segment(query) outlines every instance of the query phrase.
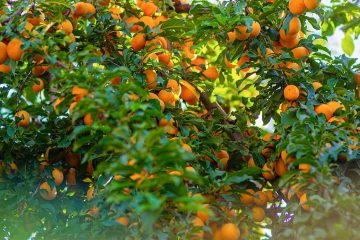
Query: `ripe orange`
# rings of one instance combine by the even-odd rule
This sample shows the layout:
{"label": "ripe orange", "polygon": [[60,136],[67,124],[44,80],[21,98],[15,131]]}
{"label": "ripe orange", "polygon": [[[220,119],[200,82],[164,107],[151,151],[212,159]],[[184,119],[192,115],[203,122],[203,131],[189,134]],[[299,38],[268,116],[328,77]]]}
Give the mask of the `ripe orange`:
{"label": "ripe orange", "polygon": [[304,0],[304,3],[307,9],[312,10],[316,9],[319,5],[319,1],[317,0]]}
{"label": "ripe orange", "polygon": [[360,73],[354,73],[355,81],[357,85],[360,85]]}
{"label": "ripe orange", "polygon": [[315,91],[321,87],[322,87],[322,84],[319,82],[313,82],[312,84],[315,90]]}
{"label": "ripe orange", "polygon": [[345,107],[340,103],[335,101],[331,101],[326,104],[330,107],[330,108],[332,112],[332,115],[337,109],[342,108],[344,111]]}
{"label": "ripe orange", "polygon": [[9,73],[11,70],[11,65],[9,65],[1,64],[0,67],[0,72],[3,73]]}
{"label": "ripe orange", "polygon": [[196,58],[195,59],[191,61],[191,64],[195,66],[195,69],[199,70],[197,71],[201,71],[204,69],[200,66],[201,64],[204,68],[207,63],[207,60],[206,59],[201,57],[198,57]]}
{"label": "ripe orange", "polygon": [[281,108],[280,106],[282,112],[284,112],[290,107],[297,107],[299,106],[297,102],[286,102],[285,104],[285,102],[281,104]]}
{"label": "ripe orange", "polygon": [[28,112],[24,110],[22,110],[18,112],[14,115],[17,117],[22,118],[24,118],[18,122],[17,125],[21,127],[25,127],[29,125],[30,121],[30,116]]}
{"label": "ripe orange", "polygon": [[144,16],[140,18],[139,21],[140,22],[144,22],[142,23],[146,24],[144,25],[149,27],[152,28],[156,26],[155,22],[152,17],[146,16]]}
{"label": "ripe orange", "polygon": [[304,0],[290,0],[289,3],[288,8],[289,6],[289,10],[292,14],[297,15],[303,14],[306,10],[306,6],[305,5]]}
{"label": "ripe orange", "polygon": [[[47,200],[51,200],[55,199],[57,195],[57,191],[56,187],[55,187],[51,189],[49,184],[47,182],[43,182],[40,186],[40,194],[43,199]],[[48,193],[44,193],[43,191],[44,190]]]}
{"label": "ripe orange", "polygon": [[284,90],[284,95],[285,99],[286,99],[290,101],[294,101],[298,99],[300,95],[300,92],[297,86],[293,85],[287,85]]}
{"label": "ripe orange", "polygon": [[70,168],[67,174],[67,184],[71,186],[77,185],[76,184],[76,169],[74,168]]}
{"label": "ripe orange", "polygon": [[299,40],[298,35],[295,35],[296,37],[292,39],[287,40],[287,41],[281,38],[280,39],[279,41],[282,46],[288,48],[292,48],[296,47],[299,42]]}
{"label": "ripe orange", "polygon": [[285,163],[286,162],[281,159],[280,159],[276,161],[275,168],[275,173],[276,171],[277,175],[282,176],[288,171],[288,169]]}
{"label": "ripe orange", "polygon": [[204,235],[204,231],[202,230],[204,226],[204,224],[202,220],[200,218],[196,217],[193,221],[193,223],[192,221],[194,227],[201,228],[200,232],[199,230],[198,232],[197,230],[196,237],[198,237],[198,239],[202,239]]}
{"label": "ripe orange", "polygon": [[235,41],[236,39],[236,32],[234,31],[229,32],[227,33],[228,39],[226,41],[227,43],[231,43]]}
{"label": "ripe orange", "polygon": [[150,88],[151,89],[156,87],[157,85],[157,80],[156,82],[157,75],[155,71],[151,69],[148,69],[144,71],[144,72],[146,76],[146,83],[148,84],[148,88]]}
{"label": "ripe orange", "polygon": [[86,194],[87,198],[87,201],[91,201],[94,197],[95,196],[94,192],[95,188],[96,187],[93,186],[89,187],[89,188],[87,192],[87,196]]}
{"label": "ripe orange", "polygon": [[[205,211],[197,211],[197,217],[201,219],[203,222],[204,223],[206,223],[207,219],[208,221],[209,216],[208,212],[204,210]],[[207,210],[207,205],[205,205],[204,206]]]}
{"label": "ripe orange", "polygon": [[300,204],[302,208],[306,211],[309,211],[310,209],[309,205],[307,203],[307,194],[305,193],[303,193],[300,198]]}
{"label": "ripe orange", "polygon": [[173,125],[174,121],[172,118],[170,121],[168,121],[164,118],[163,118],[159,120],[159,126],[164,128],[167,133],[171,135],[177,135],[178,131],[178,129]]}
{"label": "ripe orange", "polygon": [[54,168],[53,172],[52,170],[52,175],[54,179],[54,181],[56,185],[60,185],[63,181],[64,177],[63,172],[56,168]]}
{"label": "ripe orange", "polygon": [[119,7],[113,6],[109,8],[109,12],[111,12],[111,15],[113,19],[121,19],[121,16],[120,15],[123,11],[123,9]]}
{"label": "ripe orange", "polygon": [[326,118],[326,120],[329,120],[332,116],[333,113],[331,108],[326,104],[321,104],[317,106],[314,109],[317,114],[324,114]]}
{"label": "ripe orange", "polygon": [[89,113],[85,114],[83,121],[84,119],[84,124],[88,126],[92,125],[93,124],[93,120],[91,115],[92,114]]}
{"label": "ripe orange", "polygon": [[121,83],[122,78],[120,77],[115,77],[110,80],[112,85],[117,85]]}
{"label": "ripe orange", "polygon": [[96,13],[96,9],[93,4],[89,3],[85,3],[86,13],[87,14],[94,14]]}
{"label": "ripe orange", "polygon": [[250,58],[247,56],[245,55],[243,56],[238,60],[237,65],[242,68],[242,71],[246,72],[250,70],[250,68],[249,67],[243,68],[241,67],[245,66],[243,65],[250,62]]}
{"label": "ripe orange", "polygon": [[238,240],[240,237],[240,231],[238,227],[235,224],[231,223],[227,223],[222,226],[220,232],[221,230],[221,239],[224,240]]}
{"label": "ripe orange", "polygon": [[262,170],[263,170],[262,174],[265,179],[267,180],[271,180],[275,179],[276,175],[274,171],[274,164],[273,162],[269,162],[269,163],[264,164]]}
{"label": "ripe orange", "polygon": [[249,38],[250,34],[251,33],[247,33],[247,27],[244,25],[240,25],[242,26],[237,26],[235,31],[236,37],[236,39],[241,40],[245,40]]}
{"label": "ripe orange", "polygon": [[160,16],[156,17],[154,20],[156,26],[162,23],[163,22],[167,21],[168,19],[169,18],[163,15]]}
{"label": "ripe orange", "polygon": [[258,36],[260,34],[261,28],[260,24],[257,21],[253,21],[252,27],[252,31],[250,33],[250,37],[254,38]]}
{"label": "ripe orange", "polygon": [[[291,62],[287,62],[286,64],[286,68],[289,69],[291,69],[293,71],[297,71],[301,70],[301,66],[299,64]],[[284,73],[288,76],[291,76],[293,73],[289,71],[287,71]]]}
{"label": "ripe orange", "polygon": [[293,35],[299,33],[301,29],[301,22],[299,18],[298,17],[294,17],[290,20],[287,33],[289,35]]}
{"label": "ripe orange", "polygon": [[299,170],[301,170],[301,172],[305,173],[310,172],[311,168],[311,165],[309,164],[302,163],[304,164],[299,164]]}
{"label": "ripe orange", "polygon": [[60,97],[56,99],[53,104],[54,110],[57,110],[57,106],[62,102],[63,102],[65,98],[64,97]]}
{"label": "ripe orange", "polygon": [[136,35],[132,38],[131,43],[131,45],[135,52],[142,50],[145,46],[146,40],[145,34],[141,33],[140,33]]}
{"label": "ripe orange", "polygon": [[300,59],[299,58],[305,57],[309,55],[309,52],[307,48],[303,47],[298,47],[291,50],[292,54],[293,52],[294,58]]}
{"label": "ripe orange", "polygon": [[0,43],[0,64],[2,64],[8,59],[7,50],[7,45],[5,43],[1,42]]}
{"label": "ripe orange", "polygon": [[73,25],[72,24],[69,20],[65,19],[60,25],[59,23],[58,29],[62,30],[66,33],[68,34],[72,33],[73,29]]}
{"label": "ripe orange", "polygon": [[149,99],[155,99],[159,101],[161,109],[162,109],[163,112],[165,108],[165,104],[156,94],[152,93],[149,93]]}
{"label": "ripe orange", "polygon": [[165,104],[169,104],[173,106],[175,106],[175,103],[176,101],[174,93],[172,91],[162,90],[158,93],[158,96]]}
{"label": "ripe orange", "polygon": [[143,2],[140,7],[144,13],[145,16],[153,16],[154,14],[158,9],[158,8],[154,3],[150,2]]}
{"label": "ripe orange", "polygon": [[174,94],[178,96],[180,95],[181,91],[181,87],[179,83],[175,80],[173,79],[169,79],[168,84],[167,82],[166,88],[171,89]]}
{"label": "ripe orange", "polygon": [[196,90],[195,87],[186,81],[182,80],[180,80],[181,87],[181,92],[180,97],[186,102],[190,105],[195,105],[199,100],[199,95]]}
{"label": "ripe orange", "polygon": [[33,92],[37,93],[41,91],[44,87],[44,83],[42,79],[38,78],[37,77],[37,82],[34,83],[31,88],[32,88]]}
{"label": "ripe orange", "polygon": [[254,197],[255,191],[252,189],[247,189],[245,193],[241,193],[240,196],[240,202],[245,204],[248,205],[252,203],[253,201],[254,203]]}
{"label": "ripe orange", "polygon": [[219,75],[218,71],[216,67],[210,67],[208,68],[204,71],[202,72],[208,79],[215,80],[217,79]]}
{"label": "ripe orange", "polygon": [[170,63],[171,57],[171,53],[170,51],[166,51],[168,52],[158,54],[157,56],[158,56],[159,61],[167,65],[168,64]]}
{"label": "ripe orange", "polygon": [[79,3],[76,3],[72,6],[75,8],[74,11],[74,15],[79,16],[85,16],[87,13],[87,7],[86,3],[82,2],[77,2]]}
{"label": "ripe orange", "polygon": [[231,68],[235,68],[237,65],[236,64],[232,64],[227,57],[226,53],[224,56],[224,62],[227,67]]}
{"label": "ripe orange", "polygon": [[255,206],[255,207],[252,208],[252,212],[253,220],[257,222],[261,222],[262,221],[265,219],[265,212],[263,208]]}
{"label": "ripe orange", "polygon": [[[295,34],[291,35],[285,32],[286,31],[282,28],[279,30],[280,40],[285,41],[292,41],[297,38],[298,38],[298,34]],[[279,47],[283,46],[280,41],[280,45]]]}
{"label": "ripe orange", "polygon": [[129,220],[125,217],[120,217],[116,219],[115,220],[115,221],[125,226],[127,226],[129,224]]}
{"label": "ripe orange", "polygon": [[23,50],[21,48],[22,44],[23,44],[21,40],[16,38],[10,41],[7,46],[7,53],[8,57],[15,61],[19,61],[21,59],[23,52]]}
{"label": "ripe orange", "polygon": [[265,193],[261,191],[259,191],[255,193],[254,196],[254,203],[258,206],[265,206],[267,202],[267,197]]}

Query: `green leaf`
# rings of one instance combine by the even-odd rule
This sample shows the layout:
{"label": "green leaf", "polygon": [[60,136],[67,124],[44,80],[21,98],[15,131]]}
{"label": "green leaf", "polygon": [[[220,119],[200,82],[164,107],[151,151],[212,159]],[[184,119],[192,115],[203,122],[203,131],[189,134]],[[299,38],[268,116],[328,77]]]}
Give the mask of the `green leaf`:
{"label": "green leaf", "polygon": [[354,42],[352,38],[348,33],[343,39],[341,45],[344,52],[349,56],[351,56],[353,54],[355,47]]}

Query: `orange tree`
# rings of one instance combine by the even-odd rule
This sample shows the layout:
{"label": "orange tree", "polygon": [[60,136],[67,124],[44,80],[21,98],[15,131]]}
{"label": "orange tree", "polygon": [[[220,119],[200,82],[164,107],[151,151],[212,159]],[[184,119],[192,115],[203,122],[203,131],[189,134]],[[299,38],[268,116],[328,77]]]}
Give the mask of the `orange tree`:
{"label": "orange tree", "polygon": [[[359,181],[359,99],[360,69],[355,60],[344,56],[334,57],[321,43],[321,36],[310,33],[309,28],[320,29],[324,13],[316,0],[264,1],[224,1],[216,5],[203,1],[188,4],[178,1],[147,1],[93,0],[85,2],[32,0],[28,1],[1,1],[0,84],[0,235],[8,239],[179,239],[357,239],[359,235],[360,212]],[[274,133],[269,133],[254,125],[259,116],[266,123],[274,119]]]}

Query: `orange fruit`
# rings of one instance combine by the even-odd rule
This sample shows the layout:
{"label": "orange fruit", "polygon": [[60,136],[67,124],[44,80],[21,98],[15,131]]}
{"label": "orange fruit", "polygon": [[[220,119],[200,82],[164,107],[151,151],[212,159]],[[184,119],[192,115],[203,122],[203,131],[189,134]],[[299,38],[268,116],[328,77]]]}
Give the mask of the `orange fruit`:
{"label": "orange fruit", "polygon": [[298,107],[298,103],[294,102],[288,102],[286,103],[282,103],[281,106],[281,111],[284,112],[290,107]]}
{"label": "orange fruit", "polygon": [[175,106],[175,103],[176,101],[174,93],[171,91],[166,90],[162,90],[158,93],[158,97],[166,104],[169,104],[173,106]]}
{"label": "orange fruit", "polygon": [[282,46],[286,48],[292,48],[296,47],[299,42],[299,38],[297,36],[296,34],[296,37],[292,39],[287,40],[287,41],[282,39],[281,37],[279,41]]}
{"label": "orange fruit", "polygon": [[57,110],[57,106],[62,102],[63,102],[65,98],[61,97],[59,98],[57,98],[54,102],[53,104],[54,110]]}
{"label": "orange fruit", "polygon": [[108,5],[110,2],[110,0],[103,0],[100,2],[98,2],[99,5],[104,6]]}
{"label": "orange fruit", "polygon": [[265,191],[265,192],[267,199],[268,202],[273,202],[274,198],[274,195],[272,190],[267,190],[269,191]]}
{"label": "orange fruit", "polygon": [[71,186],[77,185],[76,184],[76,169],[74,168],[70,168],[67,174],[67,184]]}
{"label": "orange fruit", "polygon": [[331,101],[326,104],[330,107],[330,108],[332,112],[332,114],[338,109],[340,108],[345,109],[345,107],[340,103],[335,101]]}
{"label": "orange fruit", "polygon": [[63,172],[56,168],[54,168],[53,172],[52,170],[52,175],[54,179],[54,181],[56,185],[60,185],[63,181],[64,177]]}
{"label": "orange fruit", "polygon": [[256,164],[253,158],[250,158],[248,162],[248,167],[256,167]]}
{"label": "orange fruit", "polygon": [[237,63],[238,66],[242,68],[242,71],[246,72],[250,69],[249,67],[243,68],[244,64],[248,63],[247,64],[250,62],[250,58],[247,56],[245,55],[241,57],[240,58]]}
{"label": "orange fruit", "polygon": [[302,163],[304,164],[299,164],[299,170],[300,170],[305,173],[310,172],[311,168],[311,166],[312,165],[308,164]]}
{"label": "orange fruit", "polygon": [[228,39],[226,41],[227,43],[231,43],[235,41],[236,39],[236,32],[234,31],[229,32],[227,33]]}
{"label": "orange fruit", "polygon": [[60,25],[59,23],[58,29],[62,30],[66,33],[68,34],[72,33],[73,29],[73,25],[72,24],[69,20],[65,19],[65,21],[64,19]]}
{"label": "orange fruit", "polygon": [[236,64],[232,64],[227,57],[226,53],[224,56],[224,62],[227,67],[231,68],[235,68],[237,65]]}
{"label": "orange fruit", "polygon": [[265,218],[265,212],[263,208],[255,206],[255,207],[252,208],[252,216],[254,221],[259,222],[263,221]]}
{"label": "orange fruit", "polygon": [[297,47],[291,50],[292,54],[293,52],[294,58],[300,59],[299,58],[305,57],[309,55],[309,52],[307,48],[303,47]]}
{"label": "orange fruit", "polygon": [[261,191],[259,191],[255,193],[254,196],[254,203],[258,206],[266,206],[267,201],[267,197],[265,193]]}
{"label": "orange fruit", "polygon": [[144,72],[146,76],[146,83],[148,84],[148,88],[150,88],[151,89],[156,87],[157,85],[157,80],[156,82],[157,75],[155,71],[151,69],[148,69],[144,71]]}
{"label": "orange fruit", "polygon": [[284,90],[284,95],[285,99],[286,99],[290,101],[294,101],[298,99],[300,95],[300,92],[297,86],[293,85],[287,85]]}
{"label": "orange fruit", "polygon": [[129,220],[125,217],[120,217],[116,219],[115,220],[115,221],[125,226],[127,226],[129,224]]}
{"label": "orange fruit", "polygon": [[202,239],[204,235],[204,231],[202,230],[204,226],[205,226],[203,222],[200,218],[196,217],[193,221],[193,223],[192,221],[194,227],[199,228],[201,228],[201,230],[196,232],[196,237],[199,237],[196,239]]}
{"label": "orange fruit", "polygon": [[163,112],[165,108],[165,104],[156,94],[152,93],[149,93],[149,99],[155,99],[159,101],[161,109],[162,109]]}
{"label": "orange fruit", "polygon": [[0,64],[2,64],[8,59],[7,50],[7,45],[5,43],[1,42],[0,43]]}
{"label": "orange fruit", "polygon": [[272,135],[274,134],[270,133],[266,133],[263,137],[263,141],[268,142],[270,142],[272,138]]}
{"label": "orange fruit", "polygon": [[240,237],[240,231],[238,227],[235,224],[231,223],[227,223],[222,226],[220,231],[221,233],[221,239],[224,240],[238,240]]}
{"label": "orange fruit", "polygon": [[115,77],[110,80],[112,85],[117,85],[121,83],[122,78],[120,77]]}
{"label": "orange fruit", "polygon": [[285,163],[286,162],[281,159],[280,159],[276,161],[275,168],[275,173],[276,171],[277,175],[282,176],[288,171],[288,169]]}
{"label": "orange fruit", "polygon": [[120,15],[123,11],[123,9],[119,7],[114,6],[109,8],[109,12],[111,12],[111,15],[113,19],[121,19],[121,16]]}
{"label": "orange fruit", "polygon": [[[299,64],[291,62],[287,62],[286,64],[286,68],[289,69],[291,69],[293,71],[297,71],[301,70],[301,66]],[[288,76],[291,76],[292,74],[292,72],[287,71],[284,73]]]}
{"label": "orange fruit", "polygon": [[150,2],[143,2],[140,7],[144,13],[145,16],[153,16],[154,14],[158,9],[158,8],[154,3]]}
{"label": "orange fruit", "polygon": [[242,26],[237,26],[235,31],[236,37],[236,39],[241,40],[245,40],[249,38],[250,34],[251,33],[247,33],[247,27],[244,25],[240,25]]}
{"label": "orange fruit", "polygon": [[180,80],[180,83],[182,87],[180,97],[186,102],[190,105],[194,105],[198,102],[200,97],[194,86],[187,82],[188,81]]}
{"label": "orange fruit", "polygon": [[274,171],[274,163],[272,162],[271,162],[264,164],[264,165],[262,169],[263,171],[262,173],[263,177],[267,180],[271,180],[275,179],[276,175]]}
{"label": "orange fruit", "polygon": [[246,193],[241,193],[240,196],[240,202],[245,204],[248,205],[252,203],[253,201],[254,203],[254,197],[255,191],[252,189],[248,189],[244,192]]}
{"label": "orange fruit", "polygon": [[87,197],[87,201],[91,201],[95,196],[94,192],[95,188],[96,187],[93,186],[89,187],[89,188],[87,192],[87,196],[86,194]]}
{"label": "orange fruit", "polygon": [[326,104],[321,104],[317,106],[314,109],[317,114],[324,114],[326,118],[326,120],[329,120],[332,116],[333,112],[331,108],[331,107]]}
{"label": "orange fruit", "polygon": [[300,198],[300,204],[302,208],[306,211],[309,211],[310,209],[309,205],[307,203],[307,194],[305,193],[303,193]]}
{"label": "orange fruit", "polygon": [[144,25],[149,27],[152,28],[156,26],[155,22],[152,17],[148,16],[144,16],[140,18],[139,21],[140,22],[144,22],[142,23],[146,24]]}
{"label": "orange fruit", "polygon": [[206,59],[201,57],[198,57],[196,58],[195,59],[191,61],[191,64],[195,66],[195,69],[199,70],[197,71],[201,71],[204,69],[200,66],[201,64],[204,68],[207,63],[207,60]]}
{"label": "orange fruit", "polygon": [[288,6],[289,10],[292,14],[297,15],[303,14],[306,10],[306,6],[304,2],[304,0],[290,0]]}
{"label": "orange fruit", "polygon": [[315,90],[315,91],[321,87],[322,87],[322,84],[319,82],[313,82],[312,84]]}
{"label": "orange fruit", "polygon": [[1,64],[0,67],[0,72],[3,73],[9,73],[11,70],[11,65],[9,65]]}
{"label": "orange fruit", "polygon": [[355,81],[357,85],[360,85],[360,73],[354,73]]}
{"label": "orange fruit", "polygon": [[93,124],[93,120],[91,115],[92,114],[88,113],[84,115],[84,119],[82,120],[84,120],[84,124],[88,126],[92,125]]}
{"label": "orange fruit", "polygon": [[21,127],[25,127],[29,125],[30,121],[30,116],[28,112],[24,110],[20,110],[22,111],[18,111],[15,115],[16,117],[23,118],[23,119],[18,122],[17,125]]}
{"label": "orange fruit", "polygon": [[[285,41],[292,41],[297,38],[298,38],[298,34],[295,34],[291,35],[285,32],[286,31],[282,28],[279,30],[280,40]],[[280,47],[283,46],[280,41]]]}
{"label": "orange fruit", "polygon": [[85,2],[79,2],[77,3],[76,3],[72,6],[75,8],[74,11],[74,15],[79,16],[85,16],[87,13],[87,6]]}
{"label": "orange fruit", "polygon": [[168,52],[158,54],[157,56],[158,56],[159,61],[167,65],[168,64],[170,63],[171,57],[171,53],[170,51],[166,51]]}
{"label": "orange fruit", "polygon": [[167,82],[166,88],[171,89],[174,94],[178,96],[180,95],[181,91],[181,87],[179,83],[175,80],[173,79],[169,79],[168,84]]}
{"label": "orange fruit", "polygon": [[252,31],[250,33],[250,37],[254,38],[258,36],[260,34],[261,28],[260,24],[257,21],[253,21],[252,27]]}
{"label": "orange fruit", "polygon": [[217,79],[219,75],[218,71],[216,67],[210,67],[208,68],[201,73],[206,76],[208,79],[215,80]]}
{"label": "orange fruit", "polygon": [[22,44],[23,44],[21,40],[16,38],[10,41],[7,46],[7,53],[8,57],[15,61],[19,61],[21,59],[23,52],[21,48]]}
{"label": "orange fruit", "polygon": [[146,40],[145,34],[141,33],[140,33],[136,35],[132,38],[131,43],[131,45],[135,52],[142,50],[145,46]]}
{"label": "orange fruit", "polygon": [[167,21],[168,19],[169,18],[163,15],[160,16],[156,17],[154,20],[156,26],[162,23],[163,22]]}
{"label": "orange fruit", "polygon": [[[57,191],[56,187],[55,187],[51,189],[49,184],[47,182],[43,182],[40,186],[40,194],[43,199],[47,200],[51,200],[55,199],[57,195]],[[45,190],[47,193],[42,192]]]}
{"label": "orange fruit", "polygon": [[317,0],[304,0],[304,3],[307,9],[312,10],[316,9],[319,5],[319,1]]}
{"label": "orange fruit", "polygon": [[299,18],[298,17],[294,17],[290,20],[287,33],[289,35],[293,35],[299,33],[301,29],[301,22]]}
{"label": "orange fruit", "polygon": [[37,93],[41,91],[44,87],[44,83],[42,79],[38,78],[37,77],[37,82],[34,83],[31,87],[31,88],[33,91],[33,92]]}
{"label": "orange fruit", "polygon": [[72,91],[72,95],[75,95],[75,101],[79,102],[83,97],[89,94],[89,90],[76,86],[73,86]]}
{"label": "orange fruit", "polygon": [[178,131],[178,129],[173,125],[174,121],[172,118],[170,121],[169,121],[164,118],[163,118],[159,120],[159,126],[164,128],[167,133],[173,135],[177,135]]}
{"label": "orange fruit", "polygon": [[[207,219],[208,221],[209,216],[208,212],[204,210],[205,211],[197,211],[197,217],[203,221],[203,223],[206,223]],[[204,206],[207,210],[207,205],[205,205]]]}

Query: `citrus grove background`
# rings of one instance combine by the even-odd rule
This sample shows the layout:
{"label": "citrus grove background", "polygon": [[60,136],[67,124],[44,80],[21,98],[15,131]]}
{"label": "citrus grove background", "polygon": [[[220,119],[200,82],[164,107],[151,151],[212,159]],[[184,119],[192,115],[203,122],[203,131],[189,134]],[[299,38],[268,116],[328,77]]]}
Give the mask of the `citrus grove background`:
{"label": "citrus grove background", "polygon": [[[356,59],[343,55],[333,56],[323,40],[341,27],[346,37],[342,49],[348,55],[354,54],[359,33],[360,10],[356,3],[336,1],[325,6],[314,0],[223,1],[219,3],[167,1],[50,1],[32,0],[28,1],[0,1],[0,172],[0,236],[5,239],[300,239],[357,239],[359,235],[360,212],[359,181],[360,67]],[[259,117],[265,125],[273,120],[273,131],[269,133],[255,124]]]}

